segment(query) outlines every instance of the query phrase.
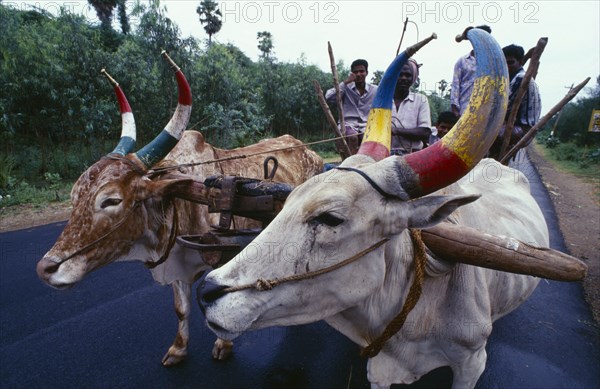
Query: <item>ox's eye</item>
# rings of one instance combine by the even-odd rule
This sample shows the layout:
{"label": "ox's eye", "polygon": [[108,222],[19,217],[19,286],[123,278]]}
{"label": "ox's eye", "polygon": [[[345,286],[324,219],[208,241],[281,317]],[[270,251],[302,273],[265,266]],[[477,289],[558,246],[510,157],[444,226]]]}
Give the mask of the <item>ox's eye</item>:
{"label": "ox's eye", "polygon": [[324,224],[328,226],[333,227],[337,226],[344,222],[344,220],[330,213],[326,212],[324,212],[317,216],[311,220],[313,223],[320,224]]}
{"label": "ox's eye", "polygon": [[122,199],[116,198],[108,198],[101,202],[101,209],[104,209],[110,206],[115,206],[121,203],[122,201]]}

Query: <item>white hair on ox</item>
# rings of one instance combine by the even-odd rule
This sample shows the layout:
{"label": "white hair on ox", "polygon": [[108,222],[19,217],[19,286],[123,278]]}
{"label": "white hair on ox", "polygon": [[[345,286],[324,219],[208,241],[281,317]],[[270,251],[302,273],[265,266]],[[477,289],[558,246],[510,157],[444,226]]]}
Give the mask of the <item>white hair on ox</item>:
{"label": "white hair on ox", "polygon": [[[498,45],[489,34],[473,29],[466,34],[474,47],[478,62],[477,78],[469,107],[450,133],[432,147],[403,157],[389,157],[391,92],[399,70],[411,53],[410,49],[396,58],[385,73],[369,118],[369,124],[359,154],[346,159],[340,169],[329,171],[306,181],[292,192],[281,212],[250,245],[224,266],[209,273],[198,289],[199,304],[212,331],[222,339],[233,339],[245,331],[274,326],[301,324],[324,320],[362,347],[369,348],[401,310],[415,276],[414,248],[409,229],[427,228],[446,220],[493,235],[505,235],[542,247],[548,247],[548,231],[541,211],[530,194],[527,180],[492,160],[482,158],[493,141],[505,116],[508,84],[506,65]],[[369,354],[368,377],[373,387],[387,387],[395,383],[410,384],[437,367],[450,366],[453,371],[453,388],[474,387],[486,364],[486,343],[493,321],[513,310],[531,294],[538,282],[537,278],[492,270],[459,263],[441,266],[431,263],[422,283],[421,297],[408,315],[404,326],[384,343],[380,351]],[[312,273],[342,262],[385,238],[390,241],[338,269],[312,277]],[[491,167],[500,172],[498,181],[487,180],[484,173]],[[477,323],[480,332],[464,327],[463,323]],[[241,289],[258,281],[259,289]]]}

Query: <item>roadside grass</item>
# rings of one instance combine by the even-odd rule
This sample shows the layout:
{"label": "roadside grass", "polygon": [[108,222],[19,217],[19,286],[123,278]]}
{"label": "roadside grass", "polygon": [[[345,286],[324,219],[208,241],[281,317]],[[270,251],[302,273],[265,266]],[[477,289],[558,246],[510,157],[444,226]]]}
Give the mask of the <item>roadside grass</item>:
{"label": "roadside grass", "polygon": [[550,148],[540,142],[536,139],[533,145],[536,151],[559,170],[579,177],[593,184],[594,190],[594,198],[600,203],[600,158],[593,158],[593,153],[598,153],[598,151],[576,146],[572,144],[563,144]]}

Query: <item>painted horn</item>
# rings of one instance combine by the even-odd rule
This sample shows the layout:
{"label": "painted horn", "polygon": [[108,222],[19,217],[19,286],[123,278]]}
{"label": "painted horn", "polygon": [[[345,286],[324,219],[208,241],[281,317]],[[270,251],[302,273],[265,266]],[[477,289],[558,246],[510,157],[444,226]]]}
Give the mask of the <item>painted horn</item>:
{"label": "painted horn", "polygon": [[473,46],[477,60],[476,75],[472,94],[467,109],[449,133],[438,142],[420,151],[398,158],[397,170],[402,178],[401,185],[411,199],[426,195],[453,183],[468,173],[485,155],[491,146],[502,125],[507,107],[508,79],[508,72],[504,56],[498,44],[490,34],[479,29],[472,29],[467,32],[467,37]]}
{"label": "painted horn", "polygon": [[109,81],[113,86],[118,100],[122,121],[122,128],[120,141],[114,150],[109,154],[118,154],[123,156],[133,151],[136,140],[136,127],[134,117],[130,106],[125,95],[118,82],[107,73],[105,69],[102,69],[101,72]]}
{"label": "painted horn", "polygon": [[137,158],[149,169],[156,163],[165,157],[173,148],[181,138],[189,122],[192,105],[192,96],[190,87],[182,71],[168,55],[163,50],[162,55],[175,71],[178,88],[178,105],[171,119],[167,125],[155,139],[138,151],[136,153]]}
{"label": "painted horn", "polygon": [[358,151],[358,154],[367,155],[373,158],[377,161],[385,158],[390,155],[391,143],[391,123],[393,96],[397,80],[402,68],[409,58],[421,48],[432,40],[438,38],[435,33],[429,37],[409,47],[397,56],[384,73],[368,116],[364,138]]}

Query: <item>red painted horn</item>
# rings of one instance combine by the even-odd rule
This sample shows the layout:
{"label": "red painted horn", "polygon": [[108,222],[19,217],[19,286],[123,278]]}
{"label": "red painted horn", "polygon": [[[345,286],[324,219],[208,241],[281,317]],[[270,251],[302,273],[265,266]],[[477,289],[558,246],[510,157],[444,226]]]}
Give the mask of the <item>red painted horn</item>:
{"label": "red painted horn", "polygon": [[163,50],[162,55],[175,71],[178,88],[178,105],[171,119],[167,125],[155,139],[138,151],[136,153],[137,158],[149,169],[156,163],[164,158],[173,148],[181,138],[190,120],[192,104],[192,96],[190,88],[185,76],[181,70],[169,56]]}
{"label": "red painted horn", "polygon": [[411,199],[426,195],[453,183],[468,173],[485,155],[495,139],[504,120],[508,97],[508,72],[504,56],[498,44],[490,34],[480,29],[472,29],[467,32],[467,37],[473,46],[477,60],[476,77],[468,107],[451,131],[438,142],[429,147],[418,152],[399,157],[396,169],[402,178],[401,186]]}
{"label": "red painted horn", "polygon": [[118,101],[120,109],[122,121],[122,128],[120,141],[116,147],[110,154],[118,154],[123,156],[133,151],[136,140],[136,129],[135,120],[131,108],[123,91],[117,81],[107,73],[105,69],[102,69],[101,72],[109,81],[113,85]]}

